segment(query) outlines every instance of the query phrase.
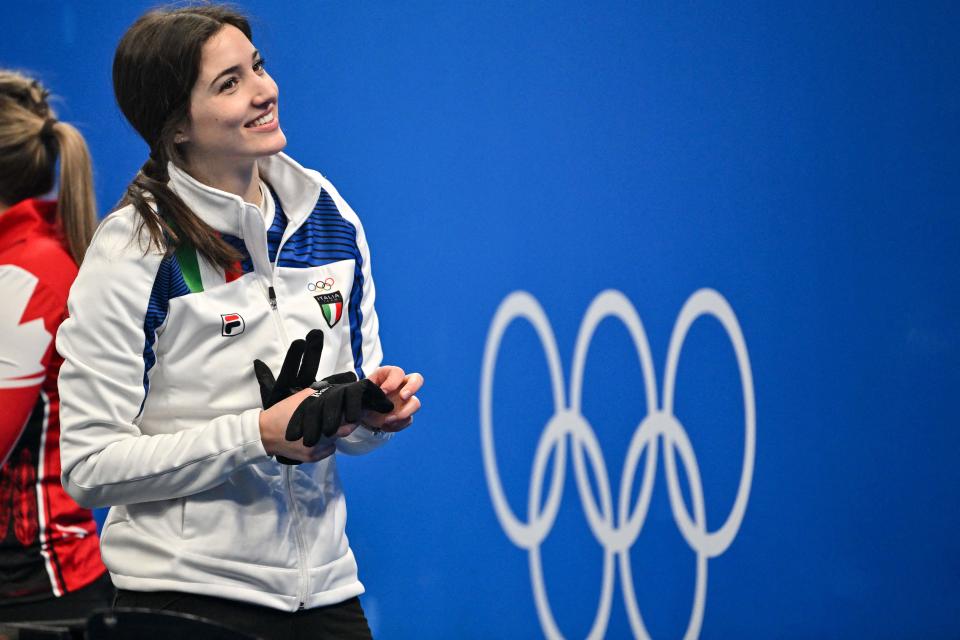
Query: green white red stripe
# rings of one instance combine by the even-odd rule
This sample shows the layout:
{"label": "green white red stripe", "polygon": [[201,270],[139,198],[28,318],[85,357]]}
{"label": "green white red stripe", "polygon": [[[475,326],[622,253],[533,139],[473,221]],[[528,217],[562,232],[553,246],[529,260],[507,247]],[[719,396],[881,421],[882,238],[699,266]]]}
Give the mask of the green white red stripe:
{"label": "green white red stripe", "polygon": [[180,243],[175,252],[185,283],[192,293],[197,293],[216,286],[231,282],[242,276],[242,270],[239,261],[234,263],[230,269],[225,270],[218,266],[210,264],[207,260],[202,259],[194,247],[188,243]]}

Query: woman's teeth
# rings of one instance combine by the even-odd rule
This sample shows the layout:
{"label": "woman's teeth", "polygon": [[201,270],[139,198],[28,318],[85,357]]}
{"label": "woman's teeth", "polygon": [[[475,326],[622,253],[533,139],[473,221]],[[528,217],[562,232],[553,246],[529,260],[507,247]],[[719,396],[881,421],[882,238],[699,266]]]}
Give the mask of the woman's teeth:
{"label": "woman's teeth", "polygon": [[269,123],[274,120],[274,114],[271,112],[255,120],[246,126],[249,127],[258,127]]}

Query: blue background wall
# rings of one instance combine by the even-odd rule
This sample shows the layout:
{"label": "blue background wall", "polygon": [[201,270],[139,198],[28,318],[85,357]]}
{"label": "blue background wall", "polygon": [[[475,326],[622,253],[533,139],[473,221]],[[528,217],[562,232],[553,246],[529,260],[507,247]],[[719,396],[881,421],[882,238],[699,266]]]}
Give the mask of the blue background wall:
{"label": "blue background wall", "polygon": [[[524,289],[539,299],[553,327],[567,379],[580,320],[591,300],[608,287],[625,293],[644,320],[660,389],[671,328],[686,298],[706,286],[727,298],[744,332],[756,388],[757,458],[745,518],[729,550],[709,563],[702,637],[942,637],[960,634],[960,473],[955,391],[960,381],[960,164],[959,7],[953,3],[739,3],[726,5],[621,3],[247,2],[257,42],[281,88],[281,120],[294,158],[327,174],[363,218],[372,247],[386,360],[425,373],[424,408],[412,428],[375,456],[340,460],[350,504],[349,532],[368,591],[363,602],[378,637],[528,637],[541,635],[525,552],[511,543],[495,515],[482,464],[479,406],[481,365],[490,322],[503,298]],[[0,65],[33,70],[63,98],[58,111],[87,134],[96,161],[98,198],[106,212],[147,154],[112,102],[109,69],[115,42],[148,3],[62,0],[5,5]],[[744,451],[744,412],[734,351],[716,320],[698,320],[683,347],[675,407],[696,452],[710,531],[722,525],[736,495]],[[493,410],[498,464],[510,506],[525,520],[534,449],[553,410],[546,361],[530,326],[518,321],[507,330],[496,369]],[[686,628],[694,592],[695,556],[680,534],[669,504],[661,453],[649,515],[630,553],[636,597],[652,637],[676,637]],[[583,409],[599,439],[611,485],[618,489],[629,439],[647,410],[636,353],[623,325],[606,319],[593,340],[586,366]],[[603,549],[588,527],[568,456],[562,504],[542,551],[545,579],[558,625],[568,638],[586,635],[598,606]],[[631,635],[618,573],[607,632],[612,638]]]}

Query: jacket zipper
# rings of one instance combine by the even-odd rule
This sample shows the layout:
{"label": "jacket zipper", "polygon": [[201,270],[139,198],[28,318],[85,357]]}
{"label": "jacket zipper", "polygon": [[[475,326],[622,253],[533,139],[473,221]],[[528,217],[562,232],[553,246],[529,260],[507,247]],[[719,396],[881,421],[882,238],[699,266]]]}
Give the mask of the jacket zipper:
{"label": "jacket zipper", "polygon": [[[298,505],[293,493],[293,475],[296,471],[297,467],[285,465],[283,469],[287,498],[293,517],[293,527],[296,539],[298,558],[298,610],[304,609],[307,596],[308,586],[307,556],[301,526],[301,516]],[[268,298],[273,318],[284,343],[290,343],[279,312],[276,294],[273,284],[275,276],[276,265],[274,265],[270,275],[271,283],[267,288]]]}
{"label": "jacket zipper", "polygon": [[299,559],[299,571],[298,610],[304,609],[307,597],[308,585],[308,578],[306,569],[307,561],[304,542],[300,525],[300,513],[298,503],[293,499],[292,476],[296,467],[289,466],[285,466],[284,470],[287,492],[294,520],[294,529],[296,536],[296,540]]}
{"label": "jacket zipper", "polygon": [[[293,518],[293,525],[298,557],[298,610],[303,610],[307,598],[308,584],[307,556],[301,526],[301,515],[293,493],[293,474],[297,468],[285,465],[282,471],[286,491],[286,495]],[[279,312],[275,287],[276,269],[276,263],[272,264],[266,262],[271,266],[269,274],[262,274],[269,278],[266,293],[272,316],[278,331],[279,336],[285,349],[290,342]],[[262,248],[266,248],[265,241]],[[277,258],[280,252],[278,247]],[[262,250],[259,246],[256,250]]]}
{"label": "jacket zipper", "polygon": [[[307,565],[307,556],[301,526],[301,516],[298,505],[293,494],[292,477],[298,467],[284,466],[283,472],[286,486],[287,498],[291,507],[299,561],[299,573],[298,610],[304,609],[309,587],[309,581]],[[290,341],[280,316],[275,288],[276,271],[283,246],[293,232],[285,232],[277,251],[274,262],[271,264],[270,283],[267,288],[267,295],[273,317],[284,344],[289,345]]]}
{"label": "jacket zipper", "polygon": [[[303,610],[307,596],[308,586],[307,560],[301,525],[301,516],[297,502],[293,494],[292,477],[298,467],[285,465],[283,471],[286,487],[287,498],[293,515],[293,526],[296,538],[296,543],[299,562],[298,563],[299,578],[298,593],[298,610]],[[272,283],[274,276],[272,272],[271,277],[271,284],[268,288],[268,297],[273,317],[284,342],[289,343],[287,334],[279,313],[275,289]]]}
{"label": "jacket zipper", "polygon": [[275,290],[272,285],[268,287],[268,296],[271,308],[274,312],[278,310],[277,300]]}

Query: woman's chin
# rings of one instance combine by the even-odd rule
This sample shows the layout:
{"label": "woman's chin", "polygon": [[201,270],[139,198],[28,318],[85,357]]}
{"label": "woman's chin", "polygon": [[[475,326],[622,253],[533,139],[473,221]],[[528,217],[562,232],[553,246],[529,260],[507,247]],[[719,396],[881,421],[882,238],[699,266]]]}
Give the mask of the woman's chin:
{"label": "woman's chin", "polygon": [[284,150],[287,145],[287,141],[285,136],[282,131],[279,129],[275,132],[275,136],[270,136],[273,138],[267,146],[263,156],[272,156]]}

